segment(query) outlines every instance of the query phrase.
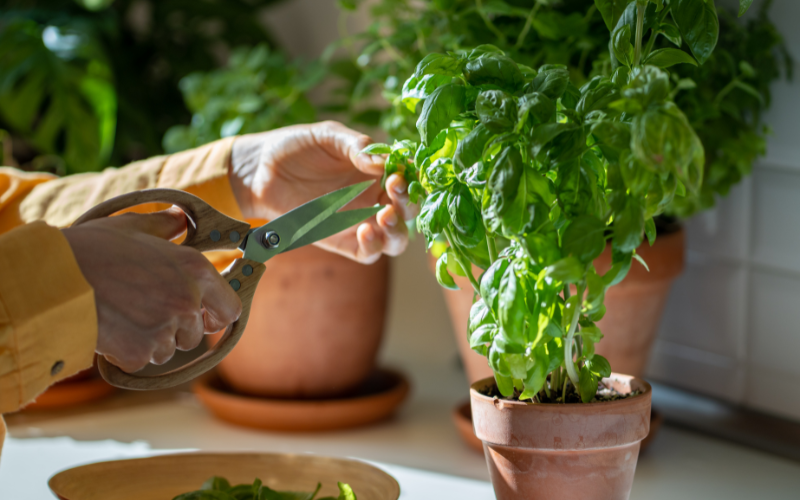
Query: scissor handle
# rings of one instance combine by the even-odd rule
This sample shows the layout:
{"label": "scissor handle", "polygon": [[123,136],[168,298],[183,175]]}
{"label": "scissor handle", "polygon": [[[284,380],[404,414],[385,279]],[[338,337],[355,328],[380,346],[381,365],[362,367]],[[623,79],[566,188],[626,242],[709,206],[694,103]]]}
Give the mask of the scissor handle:
{"label": "scissor handle", "polygon": [[[99,371],[104,379],[113,386],[135,390],[155,390],[173,387],[189,381],[216,366],[237,344],[246,327],[256,286],[266,268],[262,263],[241,258],[235,260],[221,275],[236,291],[242,303],[242,312],[238,320],[228,327],[222,337],[211,349],[195,360],[177,369],[155,376],[139,376],[124,372],[101,356],[97,358]],[[191,247],[201,251],[231,249],[236,248],[250,229],[249,224],[229,217],[219,212],[199,198],[186,192],[170,189],[149,189],[122,195],[106,201],[94,207],[81,216],[73,225],[77,225],[96,219],[109,216],[121,210],[145,203],[164,203],[176,205],[183,210],[189,220],[186,237],[182,245]]]}

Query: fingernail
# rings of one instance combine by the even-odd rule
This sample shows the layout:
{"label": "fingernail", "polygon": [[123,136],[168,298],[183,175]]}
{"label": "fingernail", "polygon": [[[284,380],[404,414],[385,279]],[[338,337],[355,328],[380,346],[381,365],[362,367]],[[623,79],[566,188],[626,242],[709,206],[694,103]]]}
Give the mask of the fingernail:
{"label": "fingernail", "polygon": [[405,181],[401,179],[397,182],[393,188],[396,193],[399,194],[405,194],[407,190],[408,187]]}
{"label": "fingernail", "polygon": [[372,241],[376,238],[375,237],[374,231],[370,228],[365,231],[364,232],[364,236],[367,241]]}
{"label": "fingernail", "polygon": [[384,164],[385,162],[385,158],[380,155],[370,155],[371,160],[376,163]]}
{"label": "fingernail", "polygon": [[396,213],[392,209],[383,219],[384,223],[389,226],[391,227],[395,227],[396,226],[398,222],[398,218]]}

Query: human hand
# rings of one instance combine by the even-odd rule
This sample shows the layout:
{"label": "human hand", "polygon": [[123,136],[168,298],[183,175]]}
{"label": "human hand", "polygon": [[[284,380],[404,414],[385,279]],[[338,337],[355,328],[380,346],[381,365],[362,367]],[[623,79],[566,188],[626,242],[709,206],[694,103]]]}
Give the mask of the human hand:
{"label": "human hand", "polygon": [[236,320],[241,312],[241,300],[205,257],[194,249],[169,242],[186,229],[186,216],[179,210],[174,208],[154,214],[129,214],[94,220],[62,230],[69,243],[84,276],[94,290],[98,321],[97,352],[126,372],[136,372],[148,363],[163,364],[173,356],[176,349],[189,350],[200,344],[204,333],[217,332]]}
{"label": "human hand", "polygon": [[[384,169],[384,160],[381,156],[360,154],[362,149],[373,142],[370,138],[338,123],[329,121],[314,124],[291,126],[267,132],[242,136],[234,142],[231,161],[230,178],[234,193],[245,217],[271,220],[308,201],[345,186],[371,179],[380,179]],[[387,205],[374,217],[359,225],[320,241],[315,245],[363,263],[373,263],[383,254],[396,256],[404,251],[408,242],[408,232],[405,222],[418,214],[418,206],[409,204],[406,181],[399,175],[394,174],[387,179],[385,192],[377,182],[349,205],[345,209],[373,206],[377,203]]]}

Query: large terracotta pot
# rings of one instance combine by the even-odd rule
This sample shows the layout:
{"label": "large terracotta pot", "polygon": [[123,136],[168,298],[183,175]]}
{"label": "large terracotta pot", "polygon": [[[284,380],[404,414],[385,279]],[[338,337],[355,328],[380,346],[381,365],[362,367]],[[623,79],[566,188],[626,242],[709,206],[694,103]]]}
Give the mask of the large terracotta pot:
{"label": "large terracotta pot", "polygon": [[[354,389],[373,372],[383,332],[388,297],[389,261],[386,257],[371,265],[364,265],[312,246],[307,246],[276,256],[266,263],[267,268],[256,290],[248,324],[242,338],[234,349],[218,366],[219,375],[239,393],[278,398],[312,398],[340,396]],[[220,337],[219,333],[212,336],[215,343]]]}
{"label": "large terracotta pot", "polygon": [[648,434],[650,421],[651,389],[648,383],[638,378],[613,373],[607,381],[623,394],[638,389],[643,393],[634,397],[610,402],[581,404],[532,404],[491,398],[482,394],[485,389],[494,385],[494,379],[490,378],[472,384],[470,392],[475,433],[482,442],[497,500],[625,500],[629,498],[641,442]]}
{"label": "large terracotta pot", "polygon": [[[672,283],[683,270],[685,252],[684,247],[685,237],[683,229],[664,235],[659,235],[652,247],[646,242],[638,248],[637,252],[649,266],[650,273],[638,262],[634,261],[628,274],[622,282],[610,288],[605,295],[606,315],[598,324],[605,337],[596,346],[596,351],[608,359],[613,370],[641,377],[648,360]],[[493,375],[485,357],[470,349],[467,337],[468,318],[474,295],[472,286],[466,277],[453,276],[460,290],[443,290],[463,364],[470,384]],[[611,266],[611,245],[593,262],[599,274],[605,273]],[[473,267],[474,276],[480,276],[481,270]],[[435,258],[431,255],[431,265],[435,265]]]}
{"label": "large terracotta pot", "polygon": [[[672,233],[658,236],[652,247],[646,242],[637,249],[637,253],[648,264],[649,272],[639,262],[634,261],[625,279],[620,283],[608,289],[605,295],[606,315],[597,325],[605,336],[596,346],[596,352],[607,358],[612,368],[620,373],[642,376],[647,363],[673,281],[683,271],[685,254],[685,235],[682,229]],[[603,275],[611,266],[611,249],[609,245],[604,252],[594,263],[598,273]]]}

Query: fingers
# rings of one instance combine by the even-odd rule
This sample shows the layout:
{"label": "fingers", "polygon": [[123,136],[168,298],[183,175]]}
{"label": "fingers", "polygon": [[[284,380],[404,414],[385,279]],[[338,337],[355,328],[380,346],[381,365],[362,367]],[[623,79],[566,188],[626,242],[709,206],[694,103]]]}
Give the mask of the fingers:
{"label": "fingers", "polygon": [[242,311],[241,300],[231,286],[205,258],[201,256],[203,262],[199,262],[195,270],[201,295],[201,303],[204,310],[202,316],[202,324],[199,332],[213,333],[223,329],[238,319]]}
{"label": "fingers", "polygon": [[326,121],[316,125],[314,132],[321,144],[327,145],[330,151],[334,151],[339,159],[348,159],[359,171],[376,177],[383,174],[385,159],[380,155],[360,154],[363,149],[374,142],[371,138],[334,121]]}
{"label": "fingers", "polygon": [[394,207],[401,212],[403,220],[407,221],[416,217],[419,212],[419,205],[410,203],[408,192],[408,185],[403,177],[397,174],[392,174],[387,178],[386,185],[386,191]]}
{"label": "fingers", "polygon": [[186,230],[187,222],[185,214],[177,206],[166,210],[149,214],[127,213],[114,217],[110,217],[89,222],[92,224],[96,224],[115,229],[128,233],[137,232],[155,236],[159,238],[169,240],[173,239],[181,234]]}

